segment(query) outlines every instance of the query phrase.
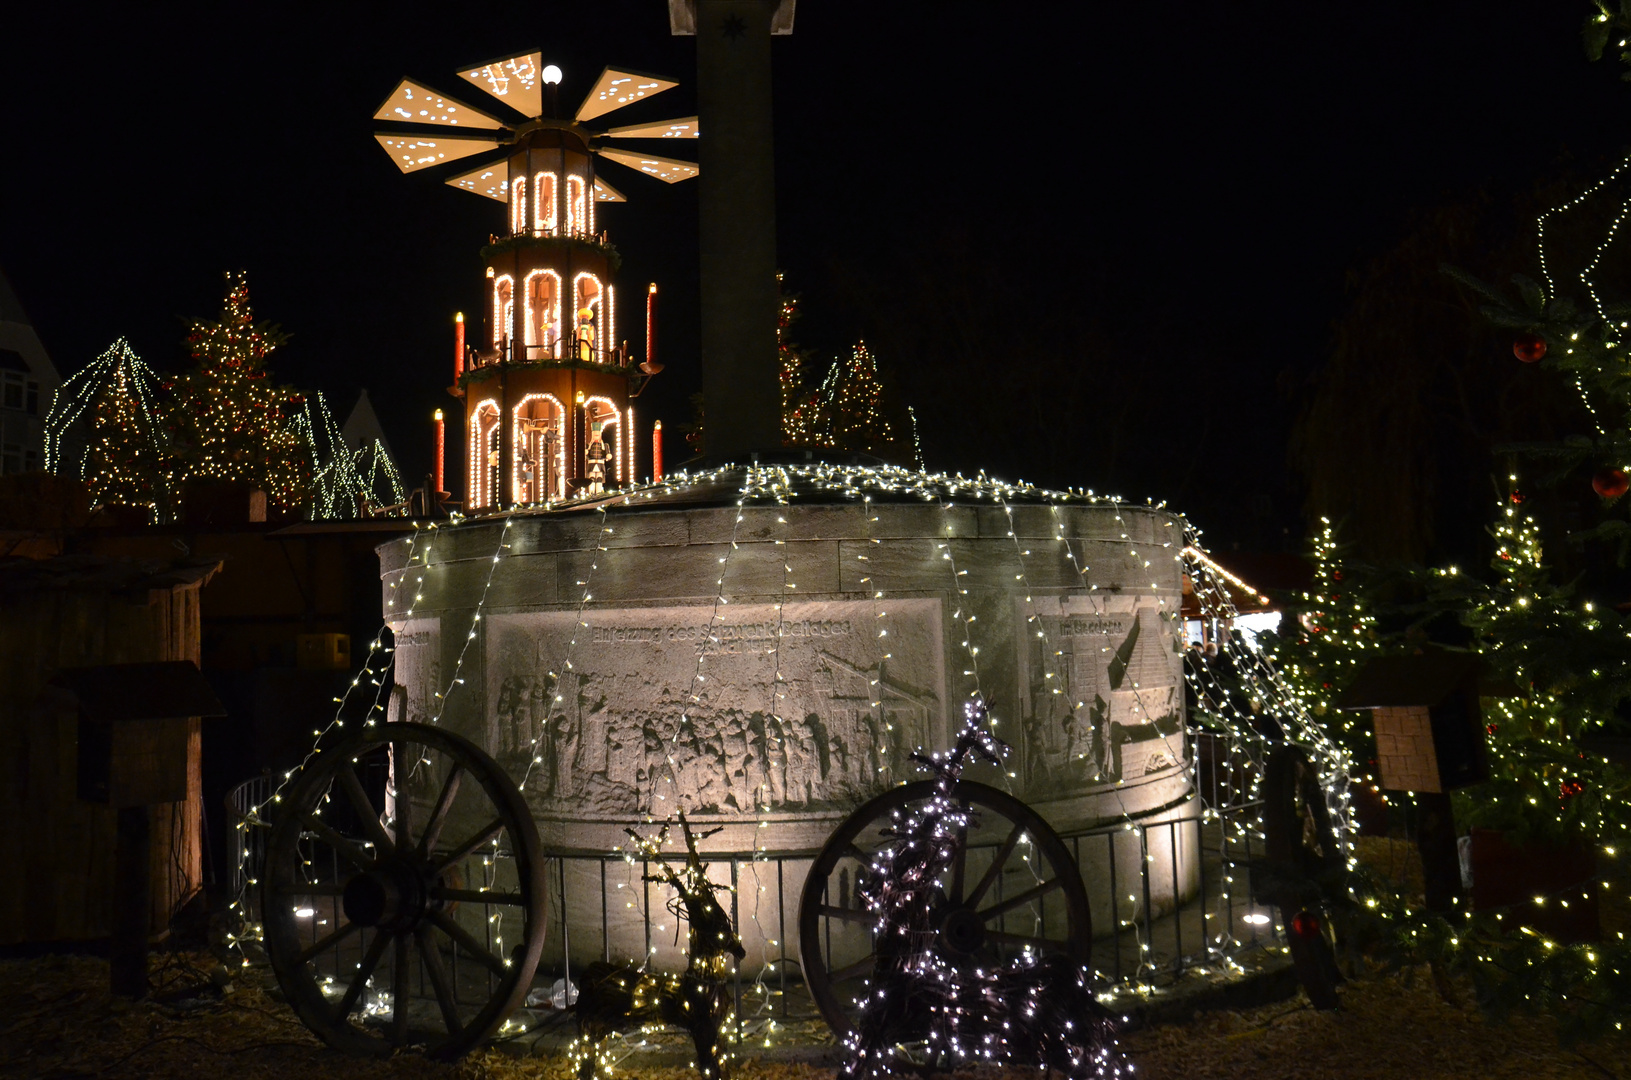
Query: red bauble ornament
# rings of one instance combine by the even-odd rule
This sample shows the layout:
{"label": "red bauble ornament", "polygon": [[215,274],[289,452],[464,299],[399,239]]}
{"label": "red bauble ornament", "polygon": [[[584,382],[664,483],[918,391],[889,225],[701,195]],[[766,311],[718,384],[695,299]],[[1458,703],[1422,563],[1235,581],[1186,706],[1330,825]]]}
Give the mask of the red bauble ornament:
{"label": "red bauble ornament", "polygon": [[1624,471],[1618,468],[1609,467],[1599,470],[1592,479],[1592,487],[1599,496],[1605,499],[1615,499],[1625,494],[1631,487],[1631,482]]}
{"label": "red bauble ornament", "polygon": [[1547,345],[1545,339],[1538,334],[1528,333],[1516,335],[1513,345],[1514,355],[1521,361],[1528,363],[1538,362],[1546,355]]}
{"label": "red bauble ornament", "polygon": [[1322,929],[1320,918],[1306,910],[1300,912],[1292,918],[1290,928],[1293,934],[1304,939],[1310,939],[1318,936]]}

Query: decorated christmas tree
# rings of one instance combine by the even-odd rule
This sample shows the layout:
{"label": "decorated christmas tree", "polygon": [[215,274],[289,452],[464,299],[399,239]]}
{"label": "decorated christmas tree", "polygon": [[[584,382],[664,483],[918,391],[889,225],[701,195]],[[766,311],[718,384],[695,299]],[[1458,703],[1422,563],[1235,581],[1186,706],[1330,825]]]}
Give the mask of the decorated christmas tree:
{"label": "decorated christmas tree", "polygon": [[[1564,1037],[1622,1031],[1631,1014],[1631,951],[1623,926],[1598,916],[1621,910],[1631,885],[1623,850],[1631,835],[1631,772],[1622,753],[1631,701],[1631,620],[1591,596],[1623,597],[1623,577],[1600,560],[1563,582],[1543,558],[1542,535],[1566,532],[1562,522],[1536,518],[1513,470],[1490,532],[1493,542],[1488,575],[1451,567],[1415,572],[1415,594],[1395,612],[1449,646],[1479,656],[1479,696],[1488,778],[1453,791],[1454,819],[1470,836],[1471,903],[1448,913],[1428,911],[1404,889],[1360,871],[1350,930],[1373,954],[1401,967],[1431,962],[1437,975],[1467,975],[1481,1004],[1497,1017],[1516,1007],[1543,1010],[1557,1016]],[[1508,446],[1503,452],[1532,465],[1541,483],[1558,486],[1565,504],[1594,490],[1603,512],[1596,526],[1573,529],[1570,540],[1587,548],[1614,541],[1624,558],[1631,540],[1625,502],[1631,458],[1631,386],[1623,375],[1631,341],[1631,305],[1614,298],[1631,294],[1609,254],[1631,194],[1631,158],[1537,219],[1536,277],[1514,276],[1511,294],[1458,270],[1450,273],[1484,297],[1484,317],[1510,334],[1513,355],[1540,379],[1560,378],[1577,391],[1589,417],[1590,433],[1550,442]],[[1600,54],[1606,32],[1631,33],[1631,3],[1616,11],[1601,3],[1588,25],[1587,50]],[[1460,716],[1434,719],[1435,743]]]}
{"label": "decorated christmas tree", "polygon": [[306,457],[305,467],[308,478],[308,501],[311,517],[320,520],[345,520],[386,507],[400,506],[408,495],[388,451],[377,438],[354,449],[348,446],[328,407],[322,391],[305,399],[291,426]]}
{"label": "decorated christmas tree", "polygon": [[90,365],[70,378],[58,393],[46,421],[46,470],[84,480],[92,496],[92,508],[119,505],[147,508],[155,521],[167,520],[171,508],[166,484],[168,461],[158,378],[121,337]]}
{"label": "decorated christmas tree", "polygon": [[305,496],[309,480],[306,455],[289,421],[304,399],[291,387],[270,384],[265,365],[267,356],[287,339],[275,324],[254,322],[244,273],[228,274],[228,289],[219,320],[192,322],[187,343],[196,365],[172,385],[170,424],[173,476],[178,480],[205,480],[244,483],[264,491],[270,501],[285,508],[298,505]]}
{"label": "decorated christmas tree", "polygon": [[1320,532],[1311,540],[1314,581],[1292,604],[1297,621],[1269,640],[1269,656],[1287,688],[1348,752],[1352,763],[1362,771],[1374,755],[1368,726],[1359,714],[1336,710],[1336,700],[1367,660],[1381,648],[1365,578],[1348,567],[1337,541],[1336,528],[1328,518],[1322,518]]}
{"label": "decorated christmas tree", "polygon": [[1539,524],[1519,509],[1523,496],[1514,488],[1491,531],[1495,544],[1492,581],[1479,580],[1454,568],[1439,569],[1431,597],[1439,607],[1459,613],[1491,678],[1485,681],[1505,691],[1485,700],[1491,779],[1458,795],[1457,818],[1463,825],[1493,827],[1518,841],[1583,846],[1616,845],[1631,839],[1631,773],[1603,754],[1603,737],[1617,734],[1624,726],[1618,715],[1620,704],[1631,698],[1631,668],[1624,645],[1628,633],[1622,617],[1579,598],[1573,586],[1556,584],[1543,558]]}
{"label": "decorated christmas tree", "polygon": [[[812,441],[811,427],[814,415],[814,397],[806,389],[807,357],[791,337],[791,328],[801,315],[799,294],[780,292],[777,326],[778,370],[782,437],[785,445],[810,445]],[[778,274],[778,287],[782,282],[782,275]]]}
{"label": "decorated christmas tree", "polygon": [[857,342],[848,361],[834,362],[817,393],[811,427],[811,441],[817,445],[843,450],[852,450],[884,455],[897,451],[897,435],[885,408],[884,388],[873,357],[864,342]]}

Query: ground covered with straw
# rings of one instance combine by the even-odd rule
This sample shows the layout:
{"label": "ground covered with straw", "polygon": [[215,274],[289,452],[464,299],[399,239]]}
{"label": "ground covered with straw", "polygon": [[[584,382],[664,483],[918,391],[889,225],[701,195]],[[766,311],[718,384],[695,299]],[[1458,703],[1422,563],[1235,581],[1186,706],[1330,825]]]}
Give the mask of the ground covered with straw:
{"label": "ground covered with straw", "polygon": [[[62,956],[0,961],[0,1077],[54,1079],[219,1077],[234,1080],[386,1080],[405,1077],[457,1080],[565,1080],[569,1071],[561,1059],[490,1050],[451,1066],[408,1055],[381,1062],[344,1058],[321,1045],[282,1004],[247,978],[232,979],[206,954],[166,954],[154,958],[154,996],[134,1005],[109,995],[107,962],[92,957]],[[1531,1017],[1491,1026],[1470,1008],[1443,1001],[1427,978],[1380,977],[1351,985],[1336,1013],[1316,1013],[1299,999],[1250,1010],[1201,1013],[1185,1022],[1127,1032],[1121,1041],[1139,1076],[1157,1080],[1363,1080],[1369,1078],[1480,1080],[1623,1077],[1631,1080],[1631,1042],[1562,1048],[1549,1021]],[[748,1059],[736,1070],[740,1080],[827,1080],[835,1075],[831,1066]],[[644,1080],[676,1080],[695,1075],[686,1069],[649,1067],[631,1056],[619,1073]]]}

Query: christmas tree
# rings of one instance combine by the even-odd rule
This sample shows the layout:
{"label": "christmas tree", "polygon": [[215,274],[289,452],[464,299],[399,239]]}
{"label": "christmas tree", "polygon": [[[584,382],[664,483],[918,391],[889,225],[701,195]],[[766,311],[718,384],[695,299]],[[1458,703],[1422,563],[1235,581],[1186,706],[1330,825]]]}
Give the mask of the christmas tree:
{"label": "christmas tree", "polygon": [[1618,706],[1631,697],[1631,664],[1625,654],[1626,624],[1620,616],[1579,598],[1573,586],[1556,584],[1543,558],[1539,524],[1519,508],[1523,496],[1514,488],[1491,531],[1495,544],[1491,581],[1482,581],[1455,568],[1438,569],[1429,599],[1440,609],[1457,612],[1494,682],[1508,692],[1485,700],[1491,780],[1457,794],[1457,818],[1462,824],[1496,828],[1518,841],[1598,846],[1625,843],[1631,830],[1631,774],[1602,753],[1597,740],[1622,728]]}
{"label": "christmas tree", "polygon": [[[810,445],[812,441],[811,425],[814,413],[814,398],[805,388],[807,358],[803,351],[792,341],[790,329],[800,316],[798,294],[781,292],[778,311],[777,334],[779,384],[782,438],[785,445]],[[782,274],[777,274],[778,287],[782,282]]]}
{"label": "christmas tree", "polygon": [[186,341],[196,366],[176,380],[171,392],[170,429],[173,477],[178,481],[201,480],[246,483],[267,493],[269,500],[283,507],[297,506],[305,496],[310,476],[306,456],[290,420],[303,399],[292,387],[272,385],[267,379],[266,357],[287,339],[275,324],[254,322],[244,273],[228,274],[228,289],[219,320],[192,322]]}
{"label": "christmas tree", "polygon": [[376,438],[371,445],[349,448],[320,391],[305,400],[291,427],[306,457],[310,514],[316,520],[346,520],[383,507],[396,507],[404,503],[408,495],[387,449]]}
{"label": "christmas tree", "polygon": [[[791,338],[791,328],[801,316],[799,294],[780,292],[777,337],[781,432],[784,445],[863,451],[884,456],[902,456],[895,423],[889,416],[885,391],[874,359],[863,342],[857,342],[848,361],[834,361],[819,387],[812,391],[807,386],[810,358]],[[679,427],[692,453],[705,453],[705,402],[700,394],[691,395],[692,421]],[[905,456],[917,460],[916,445]],[[778,288],[783,277],[778,273]]]}
{"label": "christmas tree", "polygon": [[896,431],[884,408],[884,389],[875,361],[864,342],[857,342],[848,361],[834,363],[818,391],[811,428],[811,441],[819,446],[885,455],[897,450]]}
{"label": "christmas tree", "polygon": [[[1432,961],[1436,972],[1469,976],[1481,1004],[1497,1017],[1513,1008],[1541,1009],[1556,1015],[1564,1038],[1622,1030],[1631,1013],[1631,948],[1622,929],[1598,926],[1598,904],[1605,894],[1619,905],[1631,887],[1622,849],[1631,837],[1631,772],[1614,752],[1631,698],[1631,621],[1589,597],[1597,590],[1621,597],[1622,577],[1602,563],[1562,584],[1543,557],[1544,522],[1533,517],[1514,470],[1490,531],[1493,549],[1488,577],[1452,566],[1414,573],[1415,596],[1395,613],[1439,632],[1448,646],[1473,650],[1482,661],[1482,708],[1489,778],[1453,792],[1456,822],[1493,831],[1471,835],[1473,908],[1445,916],[1428,912],[1397,886],[1360,872],[1351,928],[1377,955],[1400,967]],[[1549,372],[1576,390],[1589,415],[1591,434],[1505,448],[1514,458],[1541,463],[1544,480],[1599,496],[1605,520],[1572,536],[1577,543],[1616,540],[1624,556],[1631,534],[1622,503],[1631,453],[1631,389],[1623,376],[1631,338],[1631,305],[1613,299],[1613,263],[1605,259],[1631,196],[1630,157],[1603,179],[1537,217],[1536,277],[1514,276],[1512,296],[1459,270],[1451,273],[1485,297],[1484,316],[1510,333],[1513,356],[1543,381]],[[1602,53],[1604,28],[1631,33],[1631,3],[1615,13],[1601,3],[1587,30],[1588,52]],[[1547,865],[1579,867],[1547,877]],[[1498,864],[1512,879],[1485,877]],[[1479,858],[1485,841],[1500,859]]]}
{"label": "christmas tree", "polygon": [[1366,661],[1381,649],[1366,580],[1347,565],[1337,541],[1336,528],[1328,518],[1322,518],[1320,532],[1311,540],[1314,582],[1292,605],[1297,618],[1296,625],[1268,638],[1265,643],[1272,662],[1286,686],[1309,715],[1319,719],[1357,767],[1374,757],[1372,737],[1362,715],[1337,711],[1335,702]]}
{"label": "christmas tree", "polygon": [[46,470],[80,478],[90,490],[93,507],[120,505],[149,508],[155,521],[168,520],[170,507],[166,492],[167,449],[158,379],[121,337],[91,364],[68,380],[58,393],[46,421]]}

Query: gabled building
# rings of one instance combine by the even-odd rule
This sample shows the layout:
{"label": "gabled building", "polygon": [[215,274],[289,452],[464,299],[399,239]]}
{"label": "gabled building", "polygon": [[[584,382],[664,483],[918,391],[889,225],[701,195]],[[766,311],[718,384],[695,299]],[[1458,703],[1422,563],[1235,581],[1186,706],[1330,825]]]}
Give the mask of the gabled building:
{"label": "gabled building", "polygon": [[44,466],[45,419],[61,380],[10,284],[0,271],[0,475],[41,470]]}

